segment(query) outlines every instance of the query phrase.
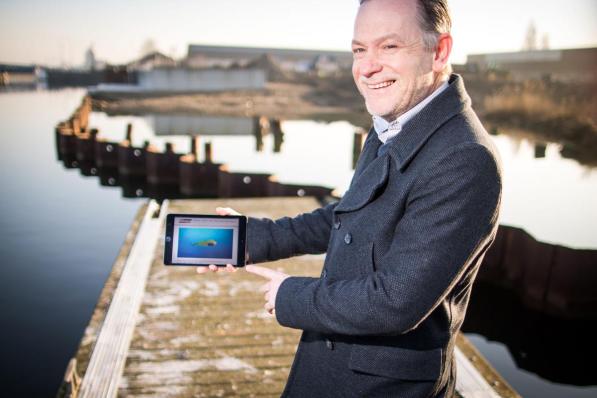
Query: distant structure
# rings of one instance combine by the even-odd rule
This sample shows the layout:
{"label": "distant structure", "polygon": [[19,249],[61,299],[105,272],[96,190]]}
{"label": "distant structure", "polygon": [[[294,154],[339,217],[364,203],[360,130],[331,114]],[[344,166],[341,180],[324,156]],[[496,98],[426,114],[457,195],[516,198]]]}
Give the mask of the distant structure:
{"label": "distant structure", "polygon": [[226,68],[206,67],[202,68],[189,66],[186,62],[176,60],[158,51],[154,51],[123,66],[125,78],[118,81],[101,80],[89,91],[95,94],[109,92],[189,92],[235,90],[260,90],[264,88],[267,80],[267,72],[258,65],[248,65],[241,67],[232,65]]}
{"label": "distant structure", "polygon": [[344,70],[350,70],[352,63],[352,54],[347,51],[337,51],[294,49],[242,47],[204,45],[191,44],[188,48],[188,54],[185,62],[187,66],[204,68],[242,66],[248,65],[255,60],[266,56],[275,62],[281,70],[300,73],[315,72],[322,74],[329,74]]}
{"label": "distant structure", "polygon": [[538,49],[537,42],[537,30],[535,25],[533,21],[531,21],[527,29],[527,30],[523,44],[522,49],[524,51],[531,51],[536,50]]}
{"label": "distant structure", "polygon": [[550,49],[550,44],[549,35],[546,33],[545,32],[542,36],[541,43],[541,48],[542,50],[546,50]]}
{"label": "distant structure", "polygon": [[83,68],[87,70],[93,71],[97,69],[97,61],[92,47],[89,47],[85,53],[85,59],[84,63]]}
{"label": "distant structure", "polygon": [[507,73],[513,80],[542,79],[565,82],[597,82],[597,48],[583,48],[579,49],[541,50],[502,53],[474,54],[467,56],[467,71],[495,71]]}
{"label": "distant structure", "polygon": [[146,71],[151,70],[157,68],[173,68],[177,66],[177,62],[172,58],[158,51],[154,51],[143,56],[142,57],[127,64],[127,71]]}
{"label": "distant structure", "polygon": [[46,76],[45,70],[35,65],[22,65],[0,64],[0,88],[11,89],[33,89],[40,88],[45,86]]}
{"label": "distant structure", "polygon": [[242,90],[259,90],[265,87],[266,79],[266,75],[264,71],[259,69],[240,69],[232,68],[219,70],[213,69],[169,68],[156,68],[149,70],[137,71],[137,80],[138,88],[143,91],[164,92],[184,92],[207,91]]}

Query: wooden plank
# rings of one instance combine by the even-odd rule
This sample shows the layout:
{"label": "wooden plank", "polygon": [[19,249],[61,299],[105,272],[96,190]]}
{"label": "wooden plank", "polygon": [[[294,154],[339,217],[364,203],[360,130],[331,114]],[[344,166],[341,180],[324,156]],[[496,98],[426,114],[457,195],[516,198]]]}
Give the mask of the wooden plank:
{"label": "wooden plank", "polygon": [[[143,250],[151,262],[151,267],[143,280],[144,293],[138,314],[129,315],[128,321],[137,323],[132,333],[130,323],[127,330],[134,335],[119,345],[120,357],[112,360],[125,367],[119,370],[105,364],[104,374],[112,373],[112,377],[98,381],[98,392],[87,396],[115,396],[138,397],[240,396],[279,396],[284,386],[301,331],[281,327],[262,307],[263,299],[257,288],[264,282],[259,278],[240,270],[233,274],[197,275],[194,267],[164,267],[162,260],[163,243],[160,237],[162,222],[153,236],[153,246],[143,245]],[[213,213],[216,206],[229,206],[249,216],[275,218],[303,213],[318,207],[318,203],[310,198],[261,198],[251,199],[182,200],[169,202],[169,211],[180,213]],[[458,339],[456,357],[458,370],[457,393],[464,398],[489,397],[519,397],[512,389],[505,393],[507,385],[486,362],[462,334]],[[269,263],[268,267],[281,270],[293,275],[318,276],[325,256],[301,256],[285,260]],[[137,243],[143,234],[144,219],[128,259],[136,257]],[[90,376],[91,363],[82,383]]]}
{"label": "wooden plank", "polygon": [[454,353],[457,364],[457,372],[456,389],[463,398],[501,398],[466,357],[457,346]]}
{"label": "wooden plank", "polygon": [[136,318],[140,307],[150,266],[154,256],[155,249],[167,207],[167,200],[160,207],[155,201],[151,201],[147,208],[145,215],[132,247],[97,340],[86,372],[81,385],[80,397],[115,397],[118,391],[118,387],[136,322]]}
{"label": "wooden plank", "polygon": [[466,398],[471,397],[484,397],[489,395],[481,391],[489,391],[488,387],[493,391],[494,395],[503,398],[520,398],[520,396],[489,363],[464,334],[459,333],[456,343],[457,377],[457,391],[462,396]]}

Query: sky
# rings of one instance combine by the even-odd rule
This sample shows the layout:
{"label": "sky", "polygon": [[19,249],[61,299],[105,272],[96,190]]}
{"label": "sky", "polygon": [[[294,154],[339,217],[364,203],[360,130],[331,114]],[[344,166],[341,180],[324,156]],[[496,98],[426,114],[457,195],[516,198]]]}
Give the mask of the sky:
{"label": "sky", "polygon": [[[177,58],[185,57],[189,44],[205,44],[241,46],[343,50],[349,51],[358,0],[100,0],[0,0],[0,63],[30,64],[75,66],[83,64],[85,51],[92,46],[97,59],[115,64],[129,62],[139,57],[144,43],[149,39],[153,40],[158,50]],[[451,0],[449,4],[452,12],[454,45],[451,62],[464,64],[467,54],[520,50],[529,24],[534,22],[539,38],[547,34],[551,49],[587,47],[597,47],[597,0]]]}

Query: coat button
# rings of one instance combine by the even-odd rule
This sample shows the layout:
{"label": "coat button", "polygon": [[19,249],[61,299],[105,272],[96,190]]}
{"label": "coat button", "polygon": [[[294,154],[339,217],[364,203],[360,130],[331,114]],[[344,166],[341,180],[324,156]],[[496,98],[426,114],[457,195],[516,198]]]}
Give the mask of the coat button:
{"label": "coat button", "polygon": [[349,233],[347,233],[344,238],[344,241],[347,245],[351,243],[352,241],[352,235]]}
{"label": "coat button", "polygon": [[335,227],[333,228],[337,230],[340,229],[341,225],[341,223],[339,219],[337,220],[336,220],[333,226]]}
{"label": "coat button", "polygon": [[332,341],[330,339],[326,339],[325,342],[327,348],[331,350],[335,349],[334,348],[334,345]]}
{"label": "coat button", "polygon": [[322,273],[322,277],[325,278],[327,277],[327,270],[324,269]]}

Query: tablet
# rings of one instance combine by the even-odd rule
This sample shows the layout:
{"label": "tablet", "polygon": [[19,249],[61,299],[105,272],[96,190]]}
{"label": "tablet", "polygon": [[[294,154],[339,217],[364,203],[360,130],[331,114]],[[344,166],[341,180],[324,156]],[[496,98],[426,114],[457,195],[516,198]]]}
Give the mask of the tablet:
{"label": "tablet", "polygon": [[198,215],[186,214],[168,214],[166,218],[165,248],[164,255],[164,265],[185,265],[200,266],[213,264],[219,266],[230,264],[236,267],[241,267],[245,265],[246,238],[246,217],[239,216]]}

